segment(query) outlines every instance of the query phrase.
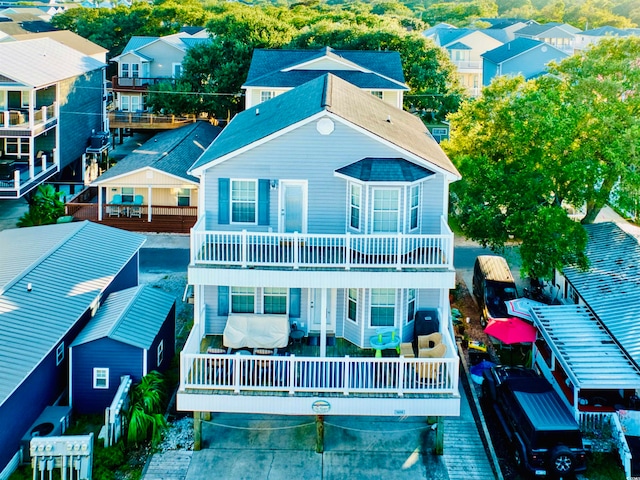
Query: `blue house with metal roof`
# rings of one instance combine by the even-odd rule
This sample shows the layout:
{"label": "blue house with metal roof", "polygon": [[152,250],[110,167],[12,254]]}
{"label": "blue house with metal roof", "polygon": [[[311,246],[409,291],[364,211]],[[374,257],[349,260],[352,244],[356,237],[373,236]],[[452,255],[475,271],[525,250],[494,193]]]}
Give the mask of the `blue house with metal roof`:
{"label": "blue house with metal roof", "polygon": [[494,77],[504,75],[523,75],[527,80],[541,75],[546,72],[546,65],[552,61],[558,62],[570,55],[569,54],[541,41],[523,37],[518,38],[492,50],[486,52],[482,55],[483,61],[483,86],[489,85]]}
{"label": "blue house with metal roof", "polygon": [[335,50],[329,47],[320,49],[302,50],[261,49],[254,50],[247,78],[242,87],[246,92],[245,96],[247,109],[329,72],[359,88],[372,94],[398,108],[402,108],[403,92],[409,90],[405,82],[400,55],[397,51]]}
{"label": "blue house with metal roof", "polygon": [[70,373],[69,401],[75,412],[83,414],[101,413],[111,402],[119,386],[121,377],[127,374],[134,383],[153,370],[164,372],[169,366],[175,354],[175,297],[147,285],[143,285],[111,293],[94,316],[69,347]]}
{"label": "blue house with metal roof", "polygon": [[20,441],[48,405],[66,405],[69,367],[68,347],[111,292],[133,287],[138,284],[138,252],[145,240],[144,236],[88,222],[72,223],[0,231],[0,335],[0,479],[9,474],[20,462]]}

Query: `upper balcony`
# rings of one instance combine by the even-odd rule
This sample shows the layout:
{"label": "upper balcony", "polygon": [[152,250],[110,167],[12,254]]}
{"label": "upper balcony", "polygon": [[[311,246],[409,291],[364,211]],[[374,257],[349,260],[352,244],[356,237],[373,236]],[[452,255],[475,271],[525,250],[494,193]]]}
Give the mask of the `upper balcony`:
{"label": "upper balcony", "polygon": [[169,82],[174,83],[176,79],[164,77],[126,77],[112,76],[112,87],[113,91],[118,91],[123,92],[130,91],[137,92],[146,91],[150,85],[154,85],[165,82]]}
{"label": "upper balcony", "polygon": [[394,233],[376,234],[322,234],[231,231],[208,231],[204,229],[204,218],[201,218],[193,228],[191,236],[191,264],[195,266],[208,266],[250,268],[274,267],[296,270],[304,269],[357,270],[452,270],[453,266],[453,235],[444,218],[441,218],[440,233],[427,235]]}
{"label": "upper balcony", "polygon": [[36,109],[29,108],[6,110],[0,110],[0,134],[5,133],[13,136],[18,131],[25,131],[37,134],[55,124],[56,120],[56,106],[54,102],[53,104]]}
{"label": "upper balcony", "polygon": [[462,60],[453,60],[453,62],[457,68],[460,73],[481,72],[483,67],[482,61]]}
{"label": "upper balcony", "polygon": [[120,128],[147,129],[162,130],[178,128],[190,123],[194,123],[197,119],[195,115],[187,115],[183,116],[173,115],[160,115],[143,112],[130,112],[117,110],[108,113],[109,125],[111,129]]}

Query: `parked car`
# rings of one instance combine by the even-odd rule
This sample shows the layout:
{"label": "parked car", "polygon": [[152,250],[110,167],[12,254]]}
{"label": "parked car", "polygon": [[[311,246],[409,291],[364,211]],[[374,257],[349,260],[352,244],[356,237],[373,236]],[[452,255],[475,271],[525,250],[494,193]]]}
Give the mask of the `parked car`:
{"label": "parked car", "polygon": [[586,469],[586,457],[579,425],[568,408],[547,380],[531,369],[516,367],[495,366],[483,372],[483,400],[492,406],[512,446],[516,463],[524,472],[538,476],[549,476],[553,478],[563,478]]}
{"label": "parked car", "polygon": [[513,276],[504,257],[493,255],[483,255],[477,257],[474,267],[474,272],[472,285],[473,291],[478,303],[481,313],[481,321],[482,325],[486,325],[489,320],[495,318],[505,318],[508,316],[505,301],[518,298],[517,290]]}

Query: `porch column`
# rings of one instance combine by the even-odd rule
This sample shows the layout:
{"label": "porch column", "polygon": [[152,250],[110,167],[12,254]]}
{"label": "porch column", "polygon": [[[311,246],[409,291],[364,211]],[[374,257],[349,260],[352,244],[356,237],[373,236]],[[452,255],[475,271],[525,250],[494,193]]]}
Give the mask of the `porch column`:
{"label": "porch column", "polygon": [[98,221],[102,221],[103,219],[103,210],[102,206],[103,202],[103,187],[99,185],[98,188]]}
{"label": "porch column", "polygon": [[[33,179],[35,175],[35,170],[36,152],[34,152],[34,146],[35,144],[33,136],[29,136],[29,161],[28,159],[29,164],[29,175],[30,179]],[[22,147],[19,140],[19,146],[20,156],[22,156]]]}
{"label": "porch column", "polygon": [[148,222],[150,223],[152,220],[152,187],[150,184],[148,187]]}
{"label": "porch column", "polygon": [[83,153],[82,156],[81,178],[83,184],[85,184],[86,177],[87,161],[87,157],[86,153]]}
{"label": "porch column", "polygon": [[[35,97],[35,89],[31,89],[29,92],[29,104],[28,108],[29,122],[29,127],[31,131],[33,131],[35,122],[35,104],[36,106]],[[33,150],[30,150],[31,153],[34,154]],[[34,156],[35,159],[35,154]]]}
{"label": "porch column", "polygon": [[326,357],[326,344],[327,322],[327,288],[322,288],[321,291],[320,319],[321,320],[320,329],[320,357]]}

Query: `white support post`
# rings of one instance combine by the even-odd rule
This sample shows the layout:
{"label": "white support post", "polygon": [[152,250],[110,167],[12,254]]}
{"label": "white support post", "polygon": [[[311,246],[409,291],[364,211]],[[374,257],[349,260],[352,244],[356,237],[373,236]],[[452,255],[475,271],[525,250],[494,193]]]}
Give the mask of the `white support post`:
{"label": "white support post", "polygon": [[296,230],[293,234],[294,241],[293,243],[294,263],[293,268],[298,270],[299,266],[299,240],[298,233]]}
{"label": "white support post", "polygon": [[153,190],[151,185],[149,185],[148,188],[148,203],[147,201],[148,207],[148,212],[147,219],[150,224],[152,220],[152,192]]}
{"label": "white support post", "polygon": [[15,171],[14,169],[14,187],[18,192],[20,188],[20,170],[16,169]]}
{"label": "white support post", "polygon": [[47,167],[47,158],[46,154],[43,154],[41,158],[42,166],[42,170],[45,171]]}
{"label": "white support post", "polygon": [[327,322],[327,288],[321,288],[320,291],[321,295],[320,308],[320,318],[321,322],[320,335],[320,357],[326,357],[326,344]]}
{"label": "white support post", "polygon": [[402,232],[399,232],[397,236],[397,242],[396,247],[397,251],[396,270],[400,271],[401,269],[402,271],[402,248],[403,236]]}
{"label": "white support post", "polygon": [[243,229],[241,233],[241,264],[243,268],[247,268],[247,231]]}
{"label": "white support post", "polygon": [[[82,183],[85,184],[86,177],[87,163],[87,157],[86,153],[83,153],[81,159],[82,157],[81,177]],[[43,165],[43,170],[44,168],[44,163]]]}
{"label": "white support post", "polygon": [[348,232],[346,233],[345,244],[344,258],[345,266],[345,270],[350,270],[350,262],[351,240],[351,234],[352,233]]}
{"label": "white support post", "polygon": [[103,188],[102,186],[98,186],[98,221],[102,221],[103,219]]}

